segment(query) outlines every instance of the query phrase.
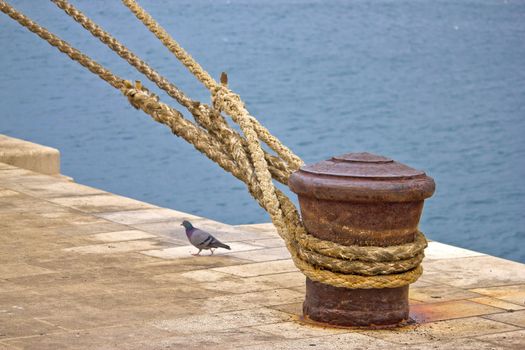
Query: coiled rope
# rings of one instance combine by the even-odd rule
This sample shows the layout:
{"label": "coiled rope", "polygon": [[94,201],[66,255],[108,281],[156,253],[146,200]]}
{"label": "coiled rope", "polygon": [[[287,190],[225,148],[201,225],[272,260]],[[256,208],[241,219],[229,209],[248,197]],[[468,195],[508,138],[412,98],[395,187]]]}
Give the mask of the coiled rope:
{"label": "coiled rope", "polygon": [[[181,137],[224,169],[245,183],[251,195],[269,214],[279,234],[283,238],[295,264],[306,276],[312,280],[338,287],[366,289],[371,288],[396,288],[412,283],[422,274],[421,263],[427,243],[423,233],[417,232],[414,242],[397,246],[379,247],[344,246],[330,241],[321,240],[307,233],[302,223],[297,210],[290,199],[275,186],[273,179],[286,185],[290,175],[303,164],[302,160],[276,138],[249,113],[239,96],[228,88],[226,75],[221,76],[221,83],[216,82],[150,15],[133,0],[121,0],[135,15],[188,69],[210,92],[213,105],[207,105],[189,98],[175,85],[158,73],[136,55],[65,0],[51,0],[55,4],[149,79],[166,92],[193,115],[195,123],[185,118],[180,111],[162,102],[139,82],[132,83],[117,76],[107,69],[7,4],[4,0],[0,0],[0,10],[105,81],[115,88],[119,89],[132,105],[150,115],[155,121],[167,125],[174,134]],[[234,130],[222,113],[228,116],[240,127],[242,134]],[[270,154],[263,149],[261,143],[265,143],[276,155]]]}

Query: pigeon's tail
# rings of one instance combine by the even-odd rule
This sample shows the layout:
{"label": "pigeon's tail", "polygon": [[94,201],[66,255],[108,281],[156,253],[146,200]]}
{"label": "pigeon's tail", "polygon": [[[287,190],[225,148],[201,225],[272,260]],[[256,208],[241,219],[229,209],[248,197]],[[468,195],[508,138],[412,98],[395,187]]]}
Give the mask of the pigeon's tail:
{"label": "pigeon's tail", "polygon": [[223,248],[228,249],[226,250],[231,250],[230,246],[227,245],[222,243],[218,243],[217,246]]}

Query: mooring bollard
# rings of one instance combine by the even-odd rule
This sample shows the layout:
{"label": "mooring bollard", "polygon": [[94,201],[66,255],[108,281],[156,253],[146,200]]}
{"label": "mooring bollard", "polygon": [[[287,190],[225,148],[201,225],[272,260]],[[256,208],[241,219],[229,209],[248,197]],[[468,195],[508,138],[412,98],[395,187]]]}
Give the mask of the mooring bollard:
{"label": "mooring bollard", "polygon": [[[321,239],[338,243],[342,245],[371,246],[385,247],[413,242],[418,231],[418,224],[422,212],[424,200],[434,194],[435,182],[423,172],[394,161],[385,157],[366,153],[350,153],[314,164],[304,166],[290,177],[289,188],[298,195],[303,222],[309,234]],[[395,288],[373,289],[352,289],[331,286],[306,278],[306,293],[303,309],[304,316],[315,321],[344,326],[396,325],[408,320],[409,316],[408,293],[408,285]]]}

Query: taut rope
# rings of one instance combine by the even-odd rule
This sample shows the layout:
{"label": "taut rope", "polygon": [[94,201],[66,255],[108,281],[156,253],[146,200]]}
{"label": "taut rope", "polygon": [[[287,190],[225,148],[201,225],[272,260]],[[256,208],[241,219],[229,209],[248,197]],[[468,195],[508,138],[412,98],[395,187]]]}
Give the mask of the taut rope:
{"label": "taut rope", "polygon": [[[167,125],[174,134],[183,138],[221,167],[246,184],[250,193],[269,214],[279,234],[283,238],[295,264],[304,274],[312,280],[339,287],[352,288],[391,288],[400,287],[415,282],[422,272],[421,262],[426,242],[424,235],[419,232],[413,243],[387,247],[372,247],[346,246],[318,239],[306,232],[297,210],[290,199],[274,185],[272,178],[286,185],[289,176],[303,164],[302,160],[278,140],[249,113],[239,96],[228,88],[226,75],[221,76],[221,84],[215,81],[152,17],[133,0],[121,0],[135,15],[188,69],[211,92],[212,106],[190,99],[178,88],[65,0],[51,0],[90,32],[172,97],[192,114],[196,123],[184,118],[181,112],[162,102],[138,81],[134,84],[115,75],[110,71],[16,10],[4,1],[0,0],[0,10],[122,92],[133,106],[147,113],[156,121]],[[242,135],[232,128],[222,114],[226,114],[240,127]],[[261,143],[268,145],[276,154],[272,155],[263,149]]]}

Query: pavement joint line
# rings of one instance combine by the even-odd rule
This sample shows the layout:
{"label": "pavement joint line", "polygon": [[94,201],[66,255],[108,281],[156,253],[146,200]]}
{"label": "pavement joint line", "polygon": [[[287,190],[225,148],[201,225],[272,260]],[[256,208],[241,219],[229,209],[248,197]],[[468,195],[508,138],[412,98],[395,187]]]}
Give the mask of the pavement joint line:
{"label": "pavement joint line", "polygon": [[520,328],[518,329],[524,330],[525,328],[521,326],[505,321],[501,320],[496,320],[492,319],[489,317],[487,316],[495,315],[511,313],[517,312],[519,311],[508,310],[508,311],[496,313],[489,314],[483,315],[478,316],[488,320],[497,322],[501,323],[515,327]]}
{"label": "pavement joint line", "polygon": [[[497,345],[501,345],[502,344],[496,341],[498,340],[486,339],[478,339],[485,336],[487,336],[487,334],[482,334],[474,337],[474,339],[481,340],[488,343]],[[523,332],[525,329],[523,328],[521,328],[517,330],[507,331],[496,332],[488,335],[494,335],[501,334],[519,332]]]}
{"label": "pavement joint line", "polygon": [[[499,286],[492,286],[492,285],[488,287],[481,287],[469,288],[466,290],[473,291],[471,290],[487,289],[491,289],[501,287]],[[519,287],[523,285],[524,284],[517,283],[519,284],[514,283],[513,284],[507,285],[503,285],[501,286],[510,287],[515,287],[513,286]],[[524,298],[524,302],[525,304],[525,300]]]}
{"label": "pavement joint line", "polygon": [[[0,344],[4,344],[10,346],[14,346],[3,342],[8,341],[26,339],[41,337],[49,335],[53,335],[71,333],[76,333],[84,331],[90,331],[100,329],[106,329],[117,328],[125,326],[136,326],[143,325],[143,323],[132,322],[127,324],[121,324],[92,327],[73,329],[67,329],[51,323],[45,322],[44,323],[60,328],[63,331],[53,331],[45,332],[45,334],[38,334],[26,336],[15,337],[5,338],[0,341]],[[37,318],[33,318],[36,320],[42,322],[42,320]]]}
{"label": "pavement joint line", "polygon": [[[95,213],[88,212],[77,209],[73,207],[51,201],[61,198],[71,198],[91,196],[102,196],[109,195],[123,197],[109,192],[104,193],[90,194],[79,195],[48,198],[38,197],[34,195],[21,192],[15,189],[14,191],[26,196],[50,203],[51,204],[72,210],[82,214],[85,214],[98,217],[98,218],[106,220],[111,222],[118,223],[99,216],[98,214],[112,213],[125,211],[144,210],[155,210],[162,209],[161,207],[145,208],[120,209],[116,211],[99,212]],[[129,198],[136,201],[141,202],[141,201],[133,198],[127,197],[123,198]]]}
{"label": "pavement joint line", "polygon": [[[272,324],[285,322],[289,322],[294,319],[293,315],[289,314],[285,312],[273,309],[266,305],[260,305],[254,304],[253,307],[243,308],[239,309],[216,312],[212,312],[204,314],[184,315],[179,316],[181,317],[172,317],[168,319],[158,319],[152,320],[148,322],[157,328],[160,328],[155,325],[156,322],[168,320],[184,319],[188,318],[197,317],[205,315],[215,315],[219,316],[227,314],[232,314],[237,313],[248,310],[258,310],[265,309],[280,313],[286,316],[287,320],[283,320],[276,322],[274,321],[257,323],[252,326]],[[236,325],[226,328],[221,328],[221,330],[235,329],[242,328]],[[250,326],[244,326],[247,327],[252,327]],[[286,305],[285,303],[281,305]],[[278,306],[277,304],[273,306]]]}
{"label": "pavement joint line", "polygon": [[71,329],[66,328],[50,322],[43,319],[37,317],[33,317],[33,319],[37,321],[51,326],[56,327],[65,331],[69,331]]}
{"label": "pavement joint line", "polygon": [[[10,341],[14,340],[27,339],[41,337],[47,335],[61,334],[68,333],[68,331],[64,330],[60,330],[62,331],[55,331],[45,332],[45,334],[44,335],[40,334],[35,334],[26,336],[12,337],[2,339],[2,342]],[[14,345],[8,344],[6,345],[10,346],[12,346]]]}
{"label": "pavement joint line", "polygon": [[[283,337],[282,341],[290,341],[302,339],[320,338],[325,337],[333,336],[338,334],[359,333],[348,328],[348,330],[340,332],[336,334],[316,335],[302,336],[299,338],[289,338]],[[260,326],[262,325],[256,325],[252,326],[241,327],[238,329],[249,329],[256,330],[260,332],[264,333],[270,336],[275,336],[276,334],[269,331],[260,329],[256,327]],[[277,322],[265,324],[264,325],[278,324],[287,322],[291,322],[289,321],[284,321],[280,322]],[[263,344],[267,342],[266,341],[262,341],[262,342],[253,343],[253,345]],[[311,326],[317,329],[322,329],[326,327],[315,326]],[[341,330],[343,330],[342,327]],[[310,326],[312,325],[307,325]]]}
{"label": "pavement joint line", "polygon": [[[482,287],[478,287],[466,289],[464,290],[469,290],[469,291],[477,289],[488,289],[500,287],[506,287],[519,286],[522,284],[517,284],[514,282],[510,284],[492,284],[489,286]],[[525,298],[524,300],[524,305],[525,303]],[[446,283],[441,283],[444,284]]]}
{"label": "pavement joint line", "polygon": [[[125,326],[137,326],[142,325],[142,323],[132,322],[128,323],[120,324],[90,327],[73,329],[68,330],[66,333],[76,333],[86,331],[91,331],[101,329],[108,329],[117,328]],[[63,334],[61,333],[56,333],[59,334]]]}
{"label": "pavement joint line", "polygon": [[[499,301],[504,302],[504,303],[522,307],[524,306],[517,303],[509,301],[508,301],[494,297],[489,296],[481,294],[479,295],[482,297],[484,297],[498,300]],[[475,298],[470,298],[466,299],[466,300],[481,304],[484,305],[488,305],[475,300],[477,297]],[[510,312],[521,311],[519,310],[512,310],[499,307],[496,308],[500,308],[506,311],[506,312]],[[495,306],[494,306],[492,307],[497,307]]]}

